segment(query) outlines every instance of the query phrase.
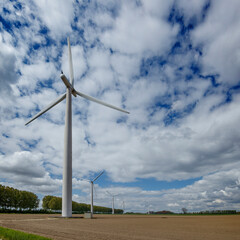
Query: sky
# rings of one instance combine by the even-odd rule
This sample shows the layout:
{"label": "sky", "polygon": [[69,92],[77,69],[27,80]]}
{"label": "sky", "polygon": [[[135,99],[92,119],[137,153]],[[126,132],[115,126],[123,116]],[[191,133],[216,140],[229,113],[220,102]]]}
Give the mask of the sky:
{"label": "sky", "polygon": [[12,1],[1,0],[0,8],[0,184],[36,193],[40,199],[46,195],[61,196],[65,113],[65,100],[27,126],[23,125],[34,115],[66,91],[60,77],[61,69],[69,79],[67,36],[72,46],[73,65],[76,90],[129,111],[129,115],[105,107],[78,97],[72,99],[73,119],[73,201],[90,203],[90,185],[88,181],[104,170],[104,174],[95,182],[94,204],[111,208],[111,197],[107,192],[115,195],[115,208],[122,208],[124,201],[125,211],[141,212],[165,210],[180,212],[183,207],[191,212],[209,210],[240,209],[240,130],[239,126],[240,112],[239,104],[240,100],[240,1],[236,0],[201,1],[195,0],[166,1],[162,0],[102,0],[98,1],[72,0],[30,0]]}

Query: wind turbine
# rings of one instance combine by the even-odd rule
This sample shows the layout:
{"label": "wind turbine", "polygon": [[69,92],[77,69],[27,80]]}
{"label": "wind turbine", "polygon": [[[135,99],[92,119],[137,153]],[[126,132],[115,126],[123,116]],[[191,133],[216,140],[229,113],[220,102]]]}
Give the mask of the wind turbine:
{"label": "wind turbine", "polygon": [[114,195],[107,191],[107,192],[112,198],[112,214],[114,214],[114,198],[119,194],[116,194]]}
{"label": "wind turbine", "polygon": [[123,199],[122,204],[123,213],[124,215],[125,207],[125,201]]}
{"label": "wind turbine", "polygon": [[104,172],[103,170],[99,175],[92,180],[90,181],[91,187],[91,219],[93,216],[93,187],[94,183]]}
{"label": "wind turbine", "polygon": [[147,207],[147,214],[150,214],[150,205],[148,201],[144,201],[144,206]]}
{"label": "wind turbine", "polygon": [[62,72],[60,76],[62,80],[66,87],[66,92],[45,108],[37,114],[30,120],[24,125],[28,124],[43,114],[62,101],[66,98],[66,107],[65,122],[64,145],[64,153],[63,174],[62,198],[62,217],[72,217],[72,99],[72,95],[77,98],[77,95],[86,99],[100,104],[119,111],[130,114],[129,112],[117,107],[99,100],[90,96],[84,94],[75,90],[74,87],[74,80],[72,58],[71,50],[70,41],[68,37],[68,54],[69,58],[70,78],[70,83],[67,77]]}

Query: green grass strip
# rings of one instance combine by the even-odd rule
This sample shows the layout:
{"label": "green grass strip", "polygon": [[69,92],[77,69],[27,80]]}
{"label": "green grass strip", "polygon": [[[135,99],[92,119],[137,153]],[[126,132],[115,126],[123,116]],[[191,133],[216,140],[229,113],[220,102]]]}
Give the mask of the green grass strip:
{"label": "green grass strip", "polygon": [[0,239],[5,240],[50,240],[52,239],[48,238],[32,234],[30,234],[19,231],[6,228],[0,227]]}

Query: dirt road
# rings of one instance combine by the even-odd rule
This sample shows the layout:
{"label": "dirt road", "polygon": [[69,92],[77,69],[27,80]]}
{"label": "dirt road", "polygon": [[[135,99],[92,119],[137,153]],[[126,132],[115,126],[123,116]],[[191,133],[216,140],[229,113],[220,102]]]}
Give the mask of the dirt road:
{"label": "dirt road", "polygon": [[204,216],[159,216],[151,215],[95,215],[95,219],[85,219],[80,215],[73,216],[79,218],[53,218],[57,215],[41,215],[19,214],[0,214],[0,226],[11,228],[48,237],[59,240],[67,239],[94,240],[146,240],[213,240],[240,240],[240,215]]}

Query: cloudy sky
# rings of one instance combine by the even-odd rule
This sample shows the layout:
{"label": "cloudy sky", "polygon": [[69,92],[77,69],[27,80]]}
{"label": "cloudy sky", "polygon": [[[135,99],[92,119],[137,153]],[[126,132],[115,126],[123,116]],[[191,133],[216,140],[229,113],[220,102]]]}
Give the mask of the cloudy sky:
{"label": "cloudy sky", "polygon": [[124,200],[126,211],[168,210],[179,212],[184,207],[191,211],[240,208],[240,130],[239,126],[240,112],[240,1],[236,0],[203,1],[128,0],[117,1],[111,0],[92,1],[78,0],[29,0],[13,1],[2,0],[0,6],[0,184],[34,192],[41,198],[47,194],[61,196],[65,105],[65,100],[27,126],[23,126],[31,117],[65,92],[65,87],[60,78],[61,69],[69,77],[67,46],[67,36],[71,39],[75,84],[77,90],[130,111],[130,115],[125,114],[88,101],[79,97],[73,99],[73,200],[89,203],[90,185],[82,179],[91,179],[101,171],[106,170],[96,183],[95,204],[111,207],[111,198],[106,192],[117,194],[115,206],[120,209]]}

